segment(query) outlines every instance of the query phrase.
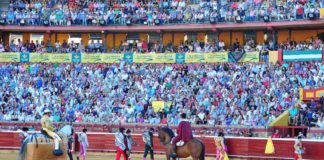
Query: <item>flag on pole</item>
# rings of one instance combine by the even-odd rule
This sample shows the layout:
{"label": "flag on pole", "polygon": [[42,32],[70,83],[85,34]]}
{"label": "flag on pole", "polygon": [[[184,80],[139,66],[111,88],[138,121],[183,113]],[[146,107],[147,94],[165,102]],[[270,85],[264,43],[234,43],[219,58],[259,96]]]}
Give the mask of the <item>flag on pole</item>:
{"label": "flag on pole", "polygon": [[266,144],[265,150],[265,154],[274,154],[275,152],[274,146],[272,140],[271,136],[270,135],[269,137]]}

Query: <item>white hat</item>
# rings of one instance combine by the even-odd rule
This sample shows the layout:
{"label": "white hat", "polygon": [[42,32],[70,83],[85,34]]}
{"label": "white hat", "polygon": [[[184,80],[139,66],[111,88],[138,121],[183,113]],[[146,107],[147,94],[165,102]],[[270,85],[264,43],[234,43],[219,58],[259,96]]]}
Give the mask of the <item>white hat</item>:
{"label": "white hat", "polygon": [[43,114],[50,113],[52,112],[48,109],[46,109],[43,113]]}

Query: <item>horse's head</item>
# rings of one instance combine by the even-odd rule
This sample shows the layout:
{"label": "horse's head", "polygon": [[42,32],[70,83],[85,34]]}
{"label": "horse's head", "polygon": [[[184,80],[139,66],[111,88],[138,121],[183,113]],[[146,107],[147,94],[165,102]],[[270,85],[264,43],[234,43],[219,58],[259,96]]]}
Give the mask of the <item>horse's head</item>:
{"label": "horse's head", "polygon": [[160,141],[160,142],[162,145],[166,145],[167,143],[171,143],[170,142],[174,136],[174,135],[173,131],[169,128],[165,127],[161,128],[159,128],[158,131],[158,137]]}
{"label": "horse's head", "polygon": [[158,133],[158,137],[160,141],[160,144],[163,145],[165,141],[165,133],[161,131],[160,127],[157,131]]}

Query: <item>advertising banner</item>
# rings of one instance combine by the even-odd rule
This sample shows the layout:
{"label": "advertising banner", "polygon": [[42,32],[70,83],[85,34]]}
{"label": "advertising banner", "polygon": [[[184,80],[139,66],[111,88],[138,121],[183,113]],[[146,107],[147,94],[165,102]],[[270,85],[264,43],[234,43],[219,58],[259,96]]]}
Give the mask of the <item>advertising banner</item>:
{"label": "advertising banner", "polygon": [[205,59],[207,63],[215,63],[224,62],[228,62],[228,53],[226,52],[217,52],[213,53],[209,53],[205,54]]}
{"label": "advertising banner", "polygon": [[243,56],[239,61],[240,62],[259,62],[259,52],[246,52]]}
{"label": "advertising banner", "polygon": [[20,54],[18,53],[14,53],[11,52],[7,53],[1,53],[0,56],[0,62],[20,62]]}

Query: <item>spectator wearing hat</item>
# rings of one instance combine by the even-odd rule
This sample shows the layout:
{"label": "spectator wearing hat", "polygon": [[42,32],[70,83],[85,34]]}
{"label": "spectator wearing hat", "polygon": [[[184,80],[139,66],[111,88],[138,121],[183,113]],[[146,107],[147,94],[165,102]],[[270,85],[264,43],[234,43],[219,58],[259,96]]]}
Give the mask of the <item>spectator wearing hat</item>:
{"label": "spectator wearing hat", "polygon": [[60,137],[54,132],[55,129],[51,119],[50,120],[51,111],[48,109],[46,109],[43,114],[43,118],[42,116],[41,121],[42,131],[44,132],[50,137],[54,139],[54,141],[55,147],[54,145],[54,150],[59,150],[59,142],[62,141]]}

